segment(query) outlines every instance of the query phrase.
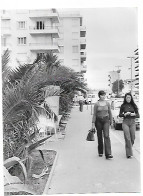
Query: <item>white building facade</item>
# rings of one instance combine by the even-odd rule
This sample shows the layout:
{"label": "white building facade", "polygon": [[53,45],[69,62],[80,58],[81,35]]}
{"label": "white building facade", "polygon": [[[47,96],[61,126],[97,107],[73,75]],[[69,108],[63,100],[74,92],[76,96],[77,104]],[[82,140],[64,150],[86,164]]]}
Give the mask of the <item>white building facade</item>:
{"label": "white building facade", "polygon": [[18,64],[31,63],[36,59],[37,55],[42,54],[40,53],[45,53],[51,50],[55,53],[59,53],[60,51],[57,40],[58,37],[59,39],[59,31],[57,25],[60,22],[58,13],[56,9],[49,9],[45,10],[2,10],[1,13],[1,49],[2,55],[6,49],[9,49],[10,55],[10,64],[13,68],[17,66]]}
{"label": "white building facade", "polygon": [[70,13],[70,11],[65,13],[60,13],[60,16],[56,9],[48,9],[44,10],[1,10],[1,49],[2,55],[7,48],[10,53],[10,66],[14,68],[21,64],[28,64],[32,63],[37,57],[37,55],[46,53],[52,51],[56,54],[61,62],[61,64],[71,68],[75,71],[81,73],[85,73],[87,68],[85,61],[86,61],[86,29],[82,22],[82,18],[79,12]]}

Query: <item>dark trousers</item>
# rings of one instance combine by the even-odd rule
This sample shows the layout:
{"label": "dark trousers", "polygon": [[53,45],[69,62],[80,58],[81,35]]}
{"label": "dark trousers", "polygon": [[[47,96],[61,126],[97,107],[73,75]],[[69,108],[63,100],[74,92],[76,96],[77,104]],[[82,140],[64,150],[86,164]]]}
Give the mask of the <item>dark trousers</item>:
{"label": "dark trousers", "polygon": [[102,118],[97,118],[96,121],[95,125],[97,130],[98,147],[98,152],[99,154],[103,154],[103,135],[104,137],[104,144],[105,152],[105,156],[111,155],[111,144],[109,134],[109,126],[110,124],[109,117],[106,117]]}
{"label": "dark trousers", "polygon": [[135,138],[136,125],[135,124],[135,119],[124,119],[122,125],[123,130],[124,132],[125,144],[126,156],[131,156],[133,155],[132,146],[134,144]]}
{"label": "dark trousers", "polygon": [[83,101],[79,101],[79,105],[80,105],[79,109],[82,113],[83,109]]}

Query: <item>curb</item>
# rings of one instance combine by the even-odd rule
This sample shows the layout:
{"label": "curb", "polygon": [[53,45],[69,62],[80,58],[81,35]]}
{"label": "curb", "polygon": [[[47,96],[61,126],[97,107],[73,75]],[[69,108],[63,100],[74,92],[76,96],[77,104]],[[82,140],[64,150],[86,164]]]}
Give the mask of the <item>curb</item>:
{"label": "curb", "polygon": [[53,174],[56,164],[59,154],[57,151],[56,155],[52,168],[49,175],[47,183],[46,182],[45,188],[42,194],[43,195],[49,194],[48,193],[48,192],[51,180]]}

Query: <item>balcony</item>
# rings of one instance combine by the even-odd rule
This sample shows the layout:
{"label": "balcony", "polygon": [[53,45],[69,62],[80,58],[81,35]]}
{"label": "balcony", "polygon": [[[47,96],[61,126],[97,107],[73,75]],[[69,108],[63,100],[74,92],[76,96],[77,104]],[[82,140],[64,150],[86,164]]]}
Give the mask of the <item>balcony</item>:
{"label": "balcony", "polygon": [[135,63],[139,63],[139,60],[136,60]]}
{"label": "balcony", "polygon": [[52,22],[57,23],[59,23],[59,16],[57,11],[55,10],[57,9],[48,9],[46,10],[29,10],[29,17],[32,18],[48,18],[52,19]]}
{"label": "balcony", "polygon": [[59,53],[60,51],[59,47],[57,43],[51,44],[53,43],[31,43],[29,44],[30,48],[31,51],[42,52],[51,51],[51,50],[56,53]]}
{"label": "balcony", "polygon": [[58,27],[46,26],[42,29],[38,29],[38,28],[34,26],[30,26],[29,28],[30,30],[29,31],[31,35],[34,35],[41,34],[39,35],[44,34],[52,34],[53,38],[59,38],[60,37]]}
{"label": "balcony", "polygon": [[86,31],[86,27],[84,26],[80,26],[80,31]]}
{"label": "balcony", "polygon": [[84,26],[80,26],[80,37],[85,37],[86,33],[86,27]]}
{"label": "balcony", "polygon": [[135,77],[139,77],[139,73],[138,72],[135,76]]}
{"label": "balcony", "polygon": [[1,34],[4,35],[11,35],[11,27],[1,27]]}
{"label": "balcony", "polygon": [[80,46],[81,44],[80,48],[82,49],[85,49],[86,47],[86,39],[84,38],[80,38]]}
{"label": "balcony", "polygon": [[135,65],[135,69],[140,67],[139,66],[138,64],[136,67]]}
{"label": "balcony", "polygon": [[81,50],[80,53],[81,60],[84,61],[86,60],[86,52],[83,50]]}
{"label": "balcony", "polygon": [[85,65],[81,65],[81,73],[86,73],[87,69],[87,66]]}

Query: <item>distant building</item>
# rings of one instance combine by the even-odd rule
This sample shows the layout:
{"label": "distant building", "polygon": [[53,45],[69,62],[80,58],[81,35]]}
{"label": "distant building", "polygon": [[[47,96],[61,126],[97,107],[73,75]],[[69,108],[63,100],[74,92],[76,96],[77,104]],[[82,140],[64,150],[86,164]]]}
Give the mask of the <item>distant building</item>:
{"label": "distant building", "polygon": [[139,52],[137,48],[134,52],[135,56],[135,60],[134,58],[135,62],[134,60],[135,64],[135,73],[136,71],[135,76],[136,81],[135,86],[138,90],[139,88]]}
{"label": "distant building", "polygon": [[108,75],[108,85],[111,92],[112,90],[112,86],[115,81],[119,79],[120,79],[120,72],[116,71],[110,71]]}

